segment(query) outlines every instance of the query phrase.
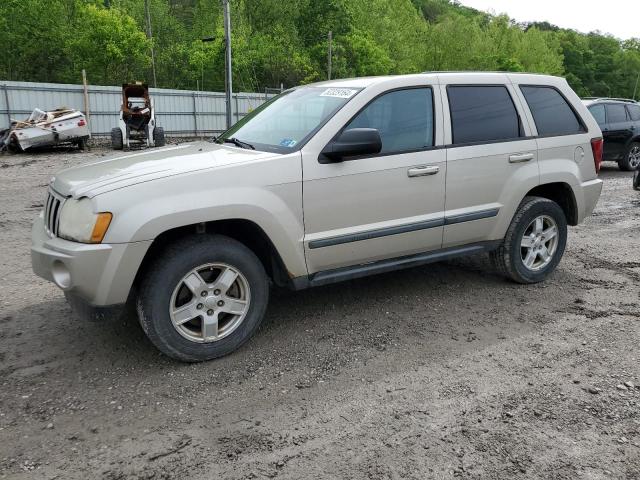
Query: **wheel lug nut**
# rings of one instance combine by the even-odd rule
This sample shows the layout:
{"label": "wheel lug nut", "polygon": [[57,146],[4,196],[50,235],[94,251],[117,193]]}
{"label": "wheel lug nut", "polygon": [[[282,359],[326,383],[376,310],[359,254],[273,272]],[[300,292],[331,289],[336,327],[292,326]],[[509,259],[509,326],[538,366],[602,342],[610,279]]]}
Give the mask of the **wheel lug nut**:
{"label": "wheel lug nut", "polygon": [[211,316],[214,313],[213,310],[211,310],[211,309],[207,311],[207,315]]}
{"label": "wheel lug nut", "polygon": [[214,290],[214,295],[220,295],[221,291],[219,289],[215,289],[217,290]]}
{"label": "wheel lug nut", "polygon": [[217,302],[217,305],[220,307],[224,306],[224,301],[221,300]]}
{"label": "wheel lug nut", "polygon": [[203,304],[199,303],[196,308],[200,310],[201,309],[203,308]]}
{"label": "wheel lug nut", "polygon": [[206,291],[202,291],[201,294],[202,297],[206,297],[207,296],[207,292]]}

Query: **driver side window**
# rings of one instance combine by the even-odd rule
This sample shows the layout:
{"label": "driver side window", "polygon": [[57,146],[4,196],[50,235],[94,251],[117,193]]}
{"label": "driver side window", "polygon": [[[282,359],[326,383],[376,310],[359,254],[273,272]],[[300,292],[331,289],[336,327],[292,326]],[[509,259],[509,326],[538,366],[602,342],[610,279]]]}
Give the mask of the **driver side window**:
{"label": "driver side window", "polygon": [[390,154],[425,149],[434,145],[434,125],[433,96],[431,88],[425,87],[393,91],[382,95],[374,100],[368,105],[347,125],[346,130],[354,128],[374,128],[379,131],[382,142],[381,154]]}

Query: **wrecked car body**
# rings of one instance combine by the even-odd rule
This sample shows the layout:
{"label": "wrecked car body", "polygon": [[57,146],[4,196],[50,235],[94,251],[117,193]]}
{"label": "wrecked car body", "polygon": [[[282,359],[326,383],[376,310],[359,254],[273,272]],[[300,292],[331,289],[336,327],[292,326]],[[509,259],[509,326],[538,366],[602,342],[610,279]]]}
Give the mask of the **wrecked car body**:
{"label": "wrecked car body", "polygon": [[13,120],[9,129],[0,132],[0,149],[10,149],[16,151],[24,151],[34,147],[54,146],[61,144],[76,144],[83,150],[90,136],[89,128],[84,114],[78,110],[64,107],[49,111],[44,111],[36,107],[26,121]]}

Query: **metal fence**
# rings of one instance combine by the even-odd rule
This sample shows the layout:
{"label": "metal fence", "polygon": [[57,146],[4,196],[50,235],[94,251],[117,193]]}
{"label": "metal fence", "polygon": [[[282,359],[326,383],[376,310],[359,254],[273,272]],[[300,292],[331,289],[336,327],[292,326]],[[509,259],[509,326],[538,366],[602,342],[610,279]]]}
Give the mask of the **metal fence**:
{"label": "metal fence", "polygon": [[[150,92],[155,108],[157,124],[165,129],[165,133],[170,136],[199,136],[210,135],[225,130],[225,95],[221,92],[206,92],[151,88]],[[12,119],[26,119],[35,107],[48,110],[60,107],[69,107],[84,111],[83,85],[0,81],[0,129],[7,128]],[[88,90],[91,133],[95,136],[105,136],[110,134],[111,129],[117,126],[122,97],[121,87],[107,86],[89,86]],[[232,99],[233,122],[238,120],[274,95],[271,91],[267,93],[234,93]]]}

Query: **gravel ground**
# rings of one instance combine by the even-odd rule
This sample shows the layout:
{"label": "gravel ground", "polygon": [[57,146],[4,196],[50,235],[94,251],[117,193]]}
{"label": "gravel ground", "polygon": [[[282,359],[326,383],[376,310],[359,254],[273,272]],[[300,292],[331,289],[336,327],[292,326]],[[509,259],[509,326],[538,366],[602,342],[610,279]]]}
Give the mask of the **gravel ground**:
{"label": "gravel ground", "polygon": [[606,164],[603,170],[604,193],[592,218],[570,232],[567,252],[556,273],[545,283],[528,287],[512,284],[493,273],[485,257],[475,257],[294,293],[275,293],[263,329],[237,353],[219,360],[197,365],[180,364],[163,357],[148,342],[134,319],[99,325],[75,320],[58,289],[31,274],[29,253],[31,220],[42,207],[47,178],[58,169],[114,153],[97,149],[87,153],[60,151],[0,157],[0,362],[0,478],[211,479],[300,478],[640,479],[640,308],[640,194],[631,189],[631,175]]}

